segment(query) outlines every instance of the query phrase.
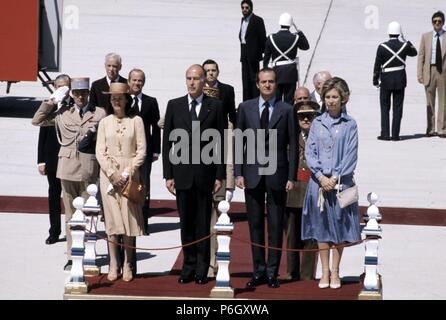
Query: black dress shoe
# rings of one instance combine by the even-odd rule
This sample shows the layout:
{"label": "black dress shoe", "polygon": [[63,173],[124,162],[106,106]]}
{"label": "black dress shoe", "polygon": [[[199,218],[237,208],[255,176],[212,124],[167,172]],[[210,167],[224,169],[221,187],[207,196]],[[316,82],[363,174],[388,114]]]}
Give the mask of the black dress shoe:
{"label": "black dress shoe", "polygon": [[64,267],[64,271],[71,271],[72,265],[72,260],[68,260]]}
{"label": "black dress shoe", "polygon": [[396,137],[392,137],[391,140],[394,141],[399,141],[402,139],[398,136]]}
{"label": "black dress shoe", "polygon": [[181,275],[178,280],[178,283],[183,284],[189,283],[190,282],[194,280],[194,274],[190,274],[192,275]]}
{"label": "black dress shoe", "polygon": [[276,278],[278,277],[268,277],[268,286],[271,288],[276,288],[280,287],[280,283],[278,279]]}
{"label": "black dress shoe", "polygon": [[439,134],[437,135],[441,138],[446,138],[446,134]]}
{"label": "black dress shoe", "polygon": [[391,138],[386,136],[378,136],[377,138],[378,140],[389,141],[391,140]]}
{"label": "black dress shoe", "polygon": [[426,133],[425,136],[428,137],[432,137],[437,136],[437,133],[435,132],[431,133]]}
{"label": "black dress shoe", "polygon": [[208,281],[207,277],[205,276],[201,277],[196,277],[195,279],[195,283],[198,284],[202,285],[207,283]]}
{"label": "black dress shoe", "polygon": [[53,244],[59,241],[59,237],[57,236],[50,236],[46,239],[45,243],[48,245]]}
{"label": "black dress shoe", "polygon": [[253,276],[249,282],[247,282],[246,287],[251,288],[253,288],[259,285],[267,283],[267,278],[264,276]]}

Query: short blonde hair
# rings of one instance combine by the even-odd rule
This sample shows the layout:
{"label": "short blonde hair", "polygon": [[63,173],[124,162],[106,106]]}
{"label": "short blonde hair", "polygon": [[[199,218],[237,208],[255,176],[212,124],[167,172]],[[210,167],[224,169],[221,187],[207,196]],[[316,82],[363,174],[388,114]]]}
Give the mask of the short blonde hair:
{"label": "short blonde hair", "polygon": [[350,91],[348,85],[344,79],[337,77],[333,77],[333,78],[328,80],[324,82],[321,93],[321,96],[324,102],[326,93],[331,90],[334,89],[338,92],[341,98],[341,104],[345,104],[349,101]]}

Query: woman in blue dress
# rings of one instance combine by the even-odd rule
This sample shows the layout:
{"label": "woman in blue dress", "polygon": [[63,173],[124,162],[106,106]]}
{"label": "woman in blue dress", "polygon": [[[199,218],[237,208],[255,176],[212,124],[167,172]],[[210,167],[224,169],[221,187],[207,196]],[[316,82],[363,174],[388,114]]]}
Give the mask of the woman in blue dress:
{"label": "woman in blue dress", "polygon": [[[317,240],[322,268],[322,276],[319,283],[319,288],[341,288],[341,281],[339,275],[339,267],[343,249],[338,247],[330,250],[330,246],[360,240],[361,236],[360,229],[358,206],[357,201],[341,210],[336,196],[338,185],[338,178],[340,177],[341,191],[355,184],[353,177],[355,168],[357,163],[358,139],[357,125],[355,120],[345,112],[345,105],[349,99],[349,89],[347,83],[341,78],[335,77],[323,83],[322,98],[328,110],[314,120],[306,144],[305,158],[312,174],[305,197],[302,219],[302,240],[313,239]],[[332,250],[332,264],[331,273],[329,268],[330,252]]]}

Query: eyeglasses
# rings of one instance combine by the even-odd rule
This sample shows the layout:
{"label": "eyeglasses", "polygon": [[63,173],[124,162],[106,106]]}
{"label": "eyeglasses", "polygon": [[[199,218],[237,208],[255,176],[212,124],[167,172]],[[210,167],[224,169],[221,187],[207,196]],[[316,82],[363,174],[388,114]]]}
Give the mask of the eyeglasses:
{"label": "eyeglasses", "polygon": [[432,20],[433,25],[434,24],[438,24],[436,23],[441,24],[444,22],[440,19],[436,19]]}
{"label": "eyeglasses", "polygon": [[298,114],[298,119],[302,121],[306,119],[309,119],[307,120],[312,121],[315,117],[315,115],[313,114]]}

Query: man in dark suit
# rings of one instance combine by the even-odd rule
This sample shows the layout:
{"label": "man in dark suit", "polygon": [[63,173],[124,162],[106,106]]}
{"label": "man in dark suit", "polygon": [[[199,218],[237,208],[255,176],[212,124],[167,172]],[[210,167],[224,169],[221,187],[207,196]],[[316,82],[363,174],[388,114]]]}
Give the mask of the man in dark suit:
{"label": "man in dark suit", "polygon": [[294,23],[292,17],[289,13],[283,13],[279,19],[279,24],[281,28],[278,32],[269,36],[266,42],[263,63],[263,67],[267,67],[271,59],[271,64],[277,75],[277,98],[290,104],[293,104],[293,100],[297,81],[298,83],[299,78],[296,59],[298,49],[304,50],[308,50],[310,47],[307,39],[303,32],[299,30],[295,33],[291,33],[289,29]]}
{"label": "man in dark suit", "polygon": [[[232,198],[235,186],[232,156],[232,130],[235,125],[236,114],[235,105],[235,97],[234,88],[231,86],[223,83],[218,80],[219,72],[219,66],[214,60],[208,59],[202,65],[206,75],[204,90],[204,94],[210,96],[214,97],[222,101],[223,107],[223,116],[225,124],[226,133],[228,137],[228,148],[226,166],[226,175],[224,180],[222,180],[222,186],[221,190],[213,195],[213,206],[212,210],[210,231],[213,232],[214,228],[219,216],[218,206],[221,201],[225,200],[230,202]],[[217,274],[218,266],[216,259],[216,253],[218,245],[216,237],[211,237],[210,266],[208,274],[209,277],[213,277]]]}
{"label": "man in dark suit", "polygon": [[146,200],[143,205],[144,225],[144,230],[147,235],[148,233],[148,222],[150,206],[150,177],[152,165],[152,162],[158,160],[161,149],[160,133],[160,129],[157,123],[160,118],[158,103],[156,98],[143,94],[142,91],[146,79],[145,74],[142,69],[133,69],[129,72],[128,81],[130,89],[130,93],[133,99],[132,107],[134,114],[139,115],[143,120],[147,146],[147,153],[145,161],[141,169],[141,177],[146,189]]}
{"label": "man in dark suit", "polygon": [[[209,235],[212,204],[212,193],[218,192],[221,187],[221,181],[225,176],[225,166],[222,160],[223,149],[221,148],[224,126],[222,105],[219,100],[204,95],[203,90],[205,78],[205,73],[201,65],[193,65],[186,70],[187,95],[169,101],[166,110],[163,137],[163,172],[167,189],[176,196],[177,207],[180,216],[181,238],[183,246]],[[184,259],[179,283],[187,283],[194,279],[197,284],[206,284],[210,257],[210,241],[207,239],[183,248]],[[217,161],[204,161],[202,152],[204,147],[209,148],[208,143],[200,139],[202,132],[208,129],[213,129],[217,137],[213,137],[211,144],[215,143],[211,158],[218,157]],[[194,140],[198,137],[199,141]]]}
{"label": "man in dark suit", "polygon": [[90,105],[94,106],[98,106],[104,109],[108,115],[113,113],[111,105],[110,99],[109,95],[104,94],[103,92],[109,92],[109,87],[111,82],[127,83],[127,79],[126,79],[119,75],[119,71],[121,70],[122,66],[122,61],[121,56],[115,53],[110,53],[105,56],[105,64],[106,76],[93,82],[91,86],[89,99]]}
{"label": "man in dark suit", "polygon": [[[38,149],[37,161],[38,163],[38,170],[41,175],[46,175],[49,184],[48,193],[49,218],[50,222],[49,236],[46,240],[45,243],[49,245],[58,242],[61,231],[61,195],[62,189],[60,179],[56,177],[58,158],[58,154],[60,149],[60,145],[57,139],[55,126],[42,126],[39,128]],[[68,75],[63,74],[58,76],[57,76],[54,82],[54,87],[57,93],[53,94],[50,98],[59,104],[66,105],[70,105],[74,103],[68,95],[68,90],[65,95],[58,95],[57,89],[64,87],[70,88],[70,79]]]}
{"label": "man in dark suit", "polygon": [[[268,243],[270,247],[282,248],[283,230],[283,220],[286,204],[287,194],[294,186],[298,164],[297,147],[297,124],[296,115],[291,105],[276,99],[276,75],[273,69],[263,68],[257,76],[257,85],[260,91],[260,97],[241,103],[238,109],[237,120],[237,130],[235,134],[235,169],[236,185],[245,190],[246,207],[250,232],[251,242],[263,246],[265,245],[265,236],[264,227],[265,195],[266,200],[268,227]],[[254,287],[260,284],[266,283],[273,288],[279,288],[278,273],[282,251],[274,249],[268,249],[268,259],[265,258],[265,248],[252,245],[253,273],[251,280],[247,283],[247,287]],[[237,136],[246,131],[254,131],[256,139],[241,139]],[[268,162],[261,158],[261,154],[266,154]],[[249,160],[255,154],[255,161]],[[261,136],[264,129],[265,135]]]}
{"label": "man in dark suit", "polygon": [[[413,45],[408,41],[403,42],[398,39],[401,34],[401,28],[399,22],[391,22],[388,27],[388,32],[390,39],[386,42],[379,45],[377,51],[374,68],[373,77],[373,85],[380,88],[381,126],[381,134],[376,139],[388,141],[389,140],[397,141],[400,140],[400,132],[401,120],[403,112],[403,105],[405,90],[407,79],[405,68],[405,61],[407,56],[417,56],[417,51]],[[391,97],[393,101],[392,136],[390,136],[389,119],[389,113],[391,106]]]}
{"label": "man in dark suit", "polygon": [[225,126],[227,129],[228,118],[232,125],[235,125],[236,112],[235,107],[235,95],[234,88],[230,85],[223,83],[218,80],[219,72],[219,67],[216,61],[209,59],[204,61],[202,65],[205,71],[206,75],[204,90],[207,95],[215,97],[222,101],[224,114]]}
{"label": "man in dark suit", "polygon": [[241,20],[241,26],[239,34],[239,38],[241,46],[241,55],[240,59],[242,66],[242,68],[243,101],[256,97],[259,93],[257,88],[255,79],[256,75],[259,70],[259,61],[262,60],[262,55],[264,51],[266,36],[266,32],[263,19],[253,13],[253,4],[251,0],[241,0],[241,6],[243,18]]}

